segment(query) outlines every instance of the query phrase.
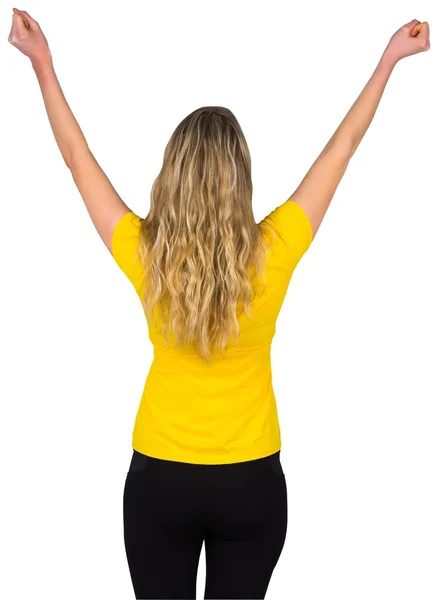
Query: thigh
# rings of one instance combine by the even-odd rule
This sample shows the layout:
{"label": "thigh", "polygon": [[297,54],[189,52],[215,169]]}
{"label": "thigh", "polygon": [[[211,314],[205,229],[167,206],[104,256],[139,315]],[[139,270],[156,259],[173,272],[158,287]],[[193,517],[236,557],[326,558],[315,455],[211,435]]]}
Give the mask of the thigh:
{"label": "thigh", "polygon": [[[160,470],[159,461],[150,459],[134,451],[125,483],[123,499],[124,538],[129,569],[136,598],[147,599],[173,598],[195,599],[197,570],[203,539],[198,517],[196,503],[191,502],[190,493],[184,485],[183,478],[176,473],[166,471],[165,476]],[[192,494],[196,496],[196,489],[192,489]]]}
{"label": "thigh", "polygon": [[250,472],[234,470],[231,475],[223,477],[222,486],[223,492],[215,490],[219,500],[216,506],[216,516],[214,520],[214,526],[205,539],[206,567],[207,572],[205,594],[205,599],[261,599],[265,597],[270,580],[283,548],[287,530],[287,485],[278,455]]}

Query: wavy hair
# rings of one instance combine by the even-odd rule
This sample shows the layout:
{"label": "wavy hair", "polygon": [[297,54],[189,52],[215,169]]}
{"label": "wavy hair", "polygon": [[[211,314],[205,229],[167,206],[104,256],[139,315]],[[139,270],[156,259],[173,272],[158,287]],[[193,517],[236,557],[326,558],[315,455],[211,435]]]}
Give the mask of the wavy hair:
{"label": "wavy hair", "polygon": [[151,189],[150,211],[140,226],[139,254],[144,271],[145,289],[142,299],[148,321],[156,316],[165,340],[169,345],[169,333],[176,346],[192,345],[199,356],[209,363],[217,350],[222,356],[232,337],[237,344],[240,330],[238,317],[243,310],[251,318],[251,303],[266,286],[266,254],[271,244],[255,221],[252,208],[251,158],[243,132],[234,114],[227,107],[207,106],[193,111],[177,126],[165,148],[163,165]]}

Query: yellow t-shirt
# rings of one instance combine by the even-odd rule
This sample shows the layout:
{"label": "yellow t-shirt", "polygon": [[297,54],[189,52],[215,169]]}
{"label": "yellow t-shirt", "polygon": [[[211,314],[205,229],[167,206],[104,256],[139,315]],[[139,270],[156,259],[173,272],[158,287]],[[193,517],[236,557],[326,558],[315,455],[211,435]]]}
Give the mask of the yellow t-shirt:
{"label": "yellow t-shirt", "polygon": [[[145,384],[135,422],[132,438],[132,447],[139,452],[161,459],[202,464],[226,464],[257,459],[273,454],[281,449],[281,438],[271,372],[271,345],[278,315],[284,300],[293,271],[313,239],[312,227],[304,209],[294,201],[286,200],[259,223],[269,235],[269,227],[277,234],[268,254],[266,271],[267,285],[262,295],[251,304],[251,320],[244,312],[239,318],[240,332],[238,345],[233,344],[225,351],[224,358],[216,359],[208,366],[190,346],[177,349],[166,347],[162,335],[148,323],[149,337],[154,347],[154,356]],[[141,218],[131,211],[121,217],[114,230],[112,241],[112,252],[114,259],[133,285],[139,297],[144,290],[141,265],[136,256]]]}

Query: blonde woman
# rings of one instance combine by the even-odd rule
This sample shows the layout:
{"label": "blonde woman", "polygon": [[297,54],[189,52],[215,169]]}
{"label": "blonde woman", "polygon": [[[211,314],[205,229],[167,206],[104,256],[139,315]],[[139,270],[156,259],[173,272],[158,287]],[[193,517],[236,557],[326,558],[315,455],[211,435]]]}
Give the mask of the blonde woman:
{"label": "blonde woman", "polygon": [[206,599],[263,598],[283,547],[287,528],[287,486],[280,460],[281,439],[271,375],[270,352],[276,322],[294,269],[311,244],[347,166],[373,118],[390,75],[399,59],[429,49],[429,26],[415,19],[399,28],[391,38],[365,88],[291,197],[279,204],[259,223],[255,223],[252,205],[251,160],[245,137],[234,114],[225,107],[209,106],[196,109],[178,125],[166,146],[162,168],[152,187],[149,215],[142,219],[123,202],[96,161],[64,97],[54,71],[51,52],[39,25],[27,12],[14,9],[10,42],[29,57],[39,83],[54,136],[99,235],[123,272],[128,276],[143,306],[155,352],[135,421],[132,443],[133,453],[125,483],[123,509],[126,554],[136,598],[195,598],[198,561],[203,542],[206,554]]}

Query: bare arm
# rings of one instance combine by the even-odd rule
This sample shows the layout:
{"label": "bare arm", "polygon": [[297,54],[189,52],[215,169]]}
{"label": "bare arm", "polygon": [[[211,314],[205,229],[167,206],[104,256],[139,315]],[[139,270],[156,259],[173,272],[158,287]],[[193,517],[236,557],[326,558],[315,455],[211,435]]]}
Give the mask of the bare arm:
{"label": "bare arm", "polygon": [[65,98],[55,72],[51,61],[34,62],[33,67],[39,82],[50,124],[60,151],[82,197],[88,212],[98,232],[107,248],[111,251],[111,239],[114,228],[118,221],[129,209],[120,197],[93,155],[79,126]]}
{"label": "bare arm", "polygon": [[337,188],[348,166],[350,160],[364,136],[373,119],[389,78],[397,62],[403,57],[429,48],[428,31],[427,23],[421,24],[418,20],[414,20],[398,30],[392,37],[371,77],[339,126],[298,187],[289,199],[301,205],[307,214],[311,223],[314,237],[319,228]]}
{"label": "bare arm", "polygon": [[25,11],[14,9],[13,24],[9,41],[29,57],[38,80],[49,120],[54,136],[63,158],[72,175],[95,227],[107,248],[111,251],[111,239],[114,228],[118,221],[129,209],[122,200],[97,162],[89,148],[85,138],[66,100],[53,67],[52,58],[47,42],[37,22]]}

